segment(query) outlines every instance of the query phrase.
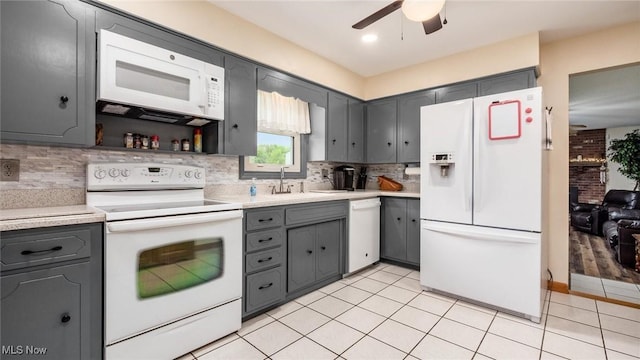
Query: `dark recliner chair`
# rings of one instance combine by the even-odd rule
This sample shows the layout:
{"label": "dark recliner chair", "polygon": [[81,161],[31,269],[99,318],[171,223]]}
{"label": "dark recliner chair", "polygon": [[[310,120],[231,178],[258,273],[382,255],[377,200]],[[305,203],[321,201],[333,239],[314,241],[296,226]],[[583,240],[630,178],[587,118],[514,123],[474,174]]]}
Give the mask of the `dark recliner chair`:
{"label": "dark recliner chair", "polygon": [[624,266],[630,267],[634,268],[636,261],[636,251],[635,240],[632,234],[640,234],[640,209],[629,210],[625,209],[617,209],[610,211],[609,216],[610,220],[605,222],[603,226],[604,235],[616,254],[616,260]]}
{"label": "dark recliner chair", "polygon": [[622,209],[627,210],[636,209],[640,209],[640,192],[636,191],[622,190],[609,190],[606,194],[601,205],[579,203],[574,205],[570,216],[571,222],[571,226],[578,230],[596,235],[603,235],[603,224],[609,220],[609,212]]}

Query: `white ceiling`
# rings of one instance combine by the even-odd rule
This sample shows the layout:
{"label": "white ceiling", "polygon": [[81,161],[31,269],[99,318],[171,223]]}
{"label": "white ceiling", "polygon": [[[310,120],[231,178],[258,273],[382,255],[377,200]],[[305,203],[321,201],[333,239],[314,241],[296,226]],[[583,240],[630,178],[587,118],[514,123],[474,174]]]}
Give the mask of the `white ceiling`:
{"label": "white ceiling", "polygon": [[[362,30],[352,30],[351,26],[394,0],[289,0],[285,1],[263,0],[209,0],[217,6],[328,59],[362,76],[372,76],[430,60],[539,31],[542,42],[548,42],[634,21],[640,21],[640,0],[620,1],[609,0],[587,1],[571,0],[567,1],[545,0],[530,1],[510,0],[447,0],[446,6],[441,15],[449,21],[441,30],[426,36],[420,23],[407,21],[400,9]],[[370,31],[379,35],[378,43],[364,45],[359,38]]]}
{"label": "white ceiling", "polygon": [[574,125],[585,125],[584,130],[630,126],[640,126],[640,63],[625,66],[571,75],[569,79],[569,124]]}

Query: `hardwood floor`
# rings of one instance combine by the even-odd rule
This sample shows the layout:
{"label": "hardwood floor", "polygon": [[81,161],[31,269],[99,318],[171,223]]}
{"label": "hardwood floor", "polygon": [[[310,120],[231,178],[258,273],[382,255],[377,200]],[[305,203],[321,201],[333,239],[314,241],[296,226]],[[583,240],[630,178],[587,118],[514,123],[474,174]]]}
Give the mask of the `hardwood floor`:
{"label": "hardwood floor", "polygon": [[578,274],[631,283],[640,284],[640,273],[635,272],[632,268],[625,268],[616,261],[614,252],[604,238],[575,230],[570,226],[570,247],[569,252],[570,262],[570,272]]}

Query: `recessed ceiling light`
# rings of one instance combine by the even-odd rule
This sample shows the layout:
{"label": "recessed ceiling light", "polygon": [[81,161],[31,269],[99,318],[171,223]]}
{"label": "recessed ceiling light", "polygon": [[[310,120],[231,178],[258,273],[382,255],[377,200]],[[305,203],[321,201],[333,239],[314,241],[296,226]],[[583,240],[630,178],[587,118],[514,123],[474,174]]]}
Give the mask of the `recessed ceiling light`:
{"label": "recessed ceiling light", "polygon": [[364,43],[372,43],[377,41],[378,37],[376,34],[365,34],[367,35],[363,35],[361,39]]}

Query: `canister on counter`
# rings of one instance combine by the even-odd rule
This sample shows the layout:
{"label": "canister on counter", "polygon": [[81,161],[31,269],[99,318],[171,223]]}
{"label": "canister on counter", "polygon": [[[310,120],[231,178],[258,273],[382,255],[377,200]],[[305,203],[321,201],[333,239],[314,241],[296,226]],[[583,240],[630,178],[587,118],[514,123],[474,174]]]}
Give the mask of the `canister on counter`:
{"label": "canister on counter", "polygon": [[181,145],[179,140],[175,139],[174,138],[171,142],[172,146],[172,151],[180,151],[181,149]]}
{"label": "canister on counter", "polygon": [[199,128],[195,128],[193,132],[194,136],[193,141],[193,146],[194,152],[198,152],[198,153],[202,152],[202,130]]}
{"label": "canister on counter", "polygon": [[156,150],[160,149],[159,148],[159,136],[157,135],[152,135],[151,138],[151,149]]}
{"label": "canister on counter", "polygon": [[190,143],[189,139],[182,139],[181,142],[182,147],[182,151],[190,151]]}
{"label": "canister on counter", "polygon": [[134,144],[133,139],[133,134],[129,132],[127,132],[126,134],[125,132],[123,139],[124,147],[127,148],[133,148]]}

